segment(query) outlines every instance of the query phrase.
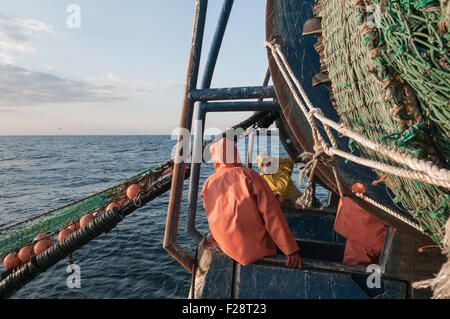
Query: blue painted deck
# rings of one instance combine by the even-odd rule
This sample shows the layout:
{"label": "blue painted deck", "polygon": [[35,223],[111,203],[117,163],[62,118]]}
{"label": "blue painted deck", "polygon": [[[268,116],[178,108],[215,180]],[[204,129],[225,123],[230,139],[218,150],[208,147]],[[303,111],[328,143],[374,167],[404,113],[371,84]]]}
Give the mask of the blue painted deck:
{"label": "blue painted deck", "polygon": [[333,228],[334,226],[335,215],[333,212],[321,210],[312,210],[312,209],[302,213],[300,219],[298,214],[293,211],[285,214],[286,219],[295,238],[299,240],[302,239],[318,241],[345,243],[345,238],[336,233]]}
{"label": "blue painted deck", "polygon": [[[300,270],[289,268],[283,265],[284,257],[280,256],[263,259],[254,264],[247,266],[241,266],[220,252],[207,249],[203,250],[199,248],[199,256],[202,261],[196,270],[195,287],[195,294],[191,288],[190,297],[205,299],[245,299],[249,298],[264,299],[340,299],[347,298],[358,299],[377,298],[402,299],[407,297],[408,285],[405,281],[382,279],[381,289],[377,289],[373,292],[363,286],[368,275],[362,274],[362,269],[353,272],[343,271],[335,263],[304,258],[304,269]],[[319,269],[320,264],[330,269]]]}
{"label": "blue painted deck", "polygon": [[[271,298],[275,299],[279,298],[310,299],[340,299],[344,298],[359,299],[366,299],[370,297],[353,279],[351,274],[326,272],[307,270],[302,271],[286,268],[276,268],[252,265],[248,266],[243,266],[237,265],[236,270],[236,279],[234,287],[234,297],[239,299],[252,298]],[[391,299],[406,298],[407,290],[407,284],[403,282],[388,280],[383,280],[384,291],[373,298],[379,299],[389,298]]]}
{"label": "blue painted deck", "polygon": [[201,242],[198,251],[198,261],[193,282],[195,289],[191,289],[190,296],[196,298],[296,298],[305,299],[314,298],[407,298],[408,285],[404,281],[388,279],[382,279],[382,288],[374,291],[368,290],[365,286],[365,281],[368,275],[364,267],[343,265],[342,260],[345,247],[345,240],[333,231],[334,219],[334,214],[328,211],[312,210],[305,210],[299,211],[289,210],[285,215],[291,230],[299,244],[304,263],[304,269],[300,270],[284,266],[285,258],[281,253],[277,256],[264,258],[249,266],[241,266],[218,250],[206,249]]}

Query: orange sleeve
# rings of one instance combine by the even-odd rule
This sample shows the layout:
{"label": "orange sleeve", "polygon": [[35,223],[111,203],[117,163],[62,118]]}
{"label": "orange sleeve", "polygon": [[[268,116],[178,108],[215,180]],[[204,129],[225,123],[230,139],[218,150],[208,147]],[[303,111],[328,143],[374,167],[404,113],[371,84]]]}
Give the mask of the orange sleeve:
{"label": "orange sleeve", "polygon": [[282,212],[279,204],[269,187],[263,179],[263,178],[255,172],[250,174],[251,183],[248,186],[256,200],[257,207],[265,222],[265,228],[279,249],[286,255],[291,254],[299,250],[299,248],[295,239],[290,230],[286,220]]}

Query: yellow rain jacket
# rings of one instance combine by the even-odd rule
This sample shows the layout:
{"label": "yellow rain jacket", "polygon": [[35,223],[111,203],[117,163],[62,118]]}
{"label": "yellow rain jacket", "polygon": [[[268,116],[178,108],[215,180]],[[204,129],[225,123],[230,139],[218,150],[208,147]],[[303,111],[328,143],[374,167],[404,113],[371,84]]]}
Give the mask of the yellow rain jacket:
{"label": "yellow rain jacket", "polygon": [[[277,159],[273,158],[278,162],[278,170],[271,174],[266,174],[262,173],[260,174],[267,183],[275,195],[283,196],[288,198],[295,202],[302,194],[295,185],[291,178],[293,170],[294,161],[289,157],[282,157]],[[257,160],[260,172],[263,160],[263,155],[257,155]]]}

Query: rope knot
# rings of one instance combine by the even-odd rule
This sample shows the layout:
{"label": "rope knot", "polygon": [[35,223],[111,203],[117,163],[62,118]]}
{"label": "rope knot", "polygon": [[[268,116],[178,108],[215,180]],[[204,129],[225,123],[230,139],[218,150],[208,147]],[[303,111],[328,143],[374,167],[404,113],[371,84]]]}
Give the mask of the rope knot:
{"label": "rope knot", "polygon": [[301,162],[297,164],[300,170],[300,175],[299,179],[297,183],[301,184],[306,176],[308,176],[308,182],[303,192],[303,195],[296,200],[296,205],[300,207],[311,207],[314,200],[313,179],[317,165],[320,162],[328,166],[335,165],[335,157],[327,155],[322,145],[316,144],[314,147],[314,153],[304,152],[298,156]]}
{"label": "rope knot", "polygon": [[322,116],[323,116],[323,111],[321,109],[316,107],[312,107],[309,112],[312,116],[313,115],[316,113]]}
{"label": "rope knot", "polygon": [[272,50],[275,50],[281,48],[279,44],[276,41],[276,39],[274,39],[270,41],[264,41],[264,47],[268,48]]}

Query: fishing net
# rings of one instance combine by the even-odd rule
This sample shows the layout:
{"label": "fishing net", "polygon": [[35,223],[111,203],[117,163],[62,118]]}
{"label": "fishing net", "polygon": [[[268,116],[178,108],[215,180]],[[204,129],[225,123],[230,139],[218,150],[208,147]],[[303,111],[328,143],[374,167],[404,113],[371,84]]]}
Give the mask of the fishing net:
{"label": "fishing net", "polygon": [[131,177],[112,187],[101,191],[97,193],[63,206],[32,217],[26,220],[4,227],[0,229],[0,260],[9,253],[16,251],[25,246],[32,244],[34,239],[42,233],[51,238],[62,229],[73,223],[77,223],[80,218],[85,215],[106,207],[109,203],[118,202],[126,198],[126,191],[129,185],[134,184],[139,184],[144,191],[150,188],[164,173],[168,169],[172,166],[172,161],[170,160],[146,170],[136,175]]}
{"label": "fishing net", "polygon": [[370,45],[385,49],[380,50],[380,56],[376,58],[379,64],[388,63],[387,69],[390,76],[400,75],[402,80],[408,83],[413,90],[418,100],[418,105],[423,118],[418,125],[428,122],[432,123],[429,135],[437,149],[440,160],[448,168],[450,157],[450,120],[450,62],[449,45],[450,35],[446,30],[444,15],[446,8],[440,6],[438,1],[422,0],[420,1],[390,1],[384,9],[385,13],[380,23],[380,36],[375,38]]}
{"label": "fishing net", "polygon": [[[381,141],[388,146],[421,159],[429,160],[442,167],[449,168],[450,138],[450,114],[449,99],[450,91],[448,14],[445,14],[448,2],[428,0],[361,1],[321,0],[314,10],[322,19],[322,33],[318,38],[319,43],[315,46],[321,57],[322,68],[327,70],[332,84],[330,94],[334,105],[344,125],[372,140]],[[445,188],[433,186],[410,179],[397,177],[377,171],[378,175],[384,182],[393,201],[401,209],[410,213],[421,225],[423,232],[440,244],[444,235],[443,227],[449,216],[449,194]],[[350,139],[349,147],[351,151],[380,162],[400,166],[381,154],[370,150]]]}

